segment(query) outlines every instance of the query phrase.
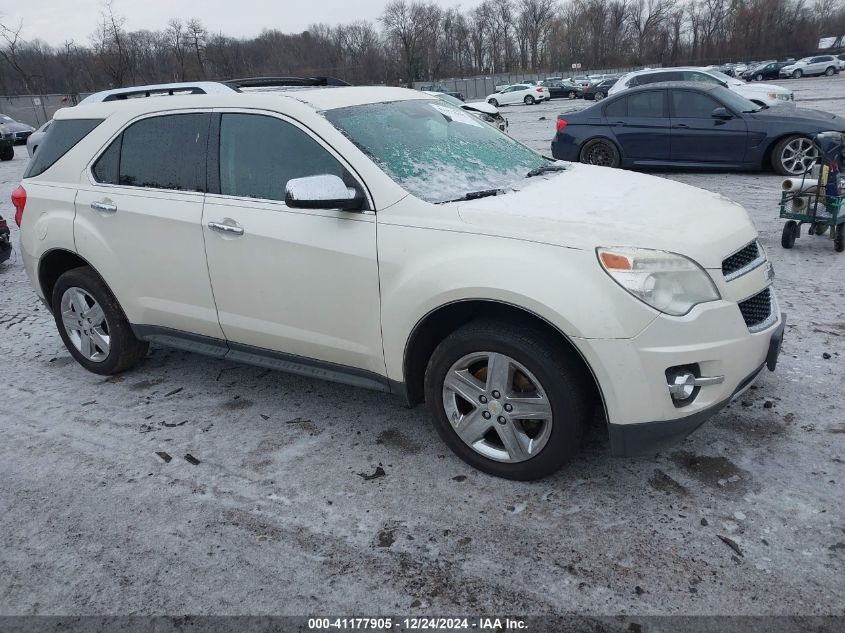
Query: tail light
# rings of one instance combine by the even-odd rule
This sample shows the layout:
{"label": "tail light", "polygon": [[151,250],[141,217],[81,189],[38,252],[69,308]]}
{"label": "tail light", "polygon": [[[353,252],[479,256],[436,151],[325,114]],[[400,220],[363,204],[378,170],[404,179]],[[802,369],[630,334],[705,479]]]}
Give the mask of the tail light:
{"label": "tail light", "polygon": [[565,119],[559,118],[557,121],[556,127],[557,133],[559,133],[563,131],[567,125],[568,123]]}
{"label": "tail light", "polygon": [[541,93],[543,92],[543,88],[542,87],[538,87],[534,90],[537,90],[535,91]]}
{"label": "tail light", "polygon": [[27,198],[26,191],[22,186],[18,186],[12,193],[11,198],[12,203],[15,208],[15,221],[18,227],[20,227]]}

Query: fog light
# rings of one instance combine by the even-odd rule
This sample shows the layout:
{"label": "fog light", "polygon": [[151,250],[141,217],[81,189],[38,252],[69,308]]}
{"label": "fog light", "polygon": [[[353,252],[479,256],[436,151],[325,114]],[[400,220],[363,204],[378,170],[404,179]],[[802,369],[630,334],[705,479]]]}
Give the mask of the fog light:
{"label": "fog light", "polygon": [[669,392],[674,405],[678,407],[683,407],[694,401],[702,386],[717,385],[724,382],[724,376],[700,377],[700,367],[696,364],[687,365],[671,367],[667,369],[665,373]]}

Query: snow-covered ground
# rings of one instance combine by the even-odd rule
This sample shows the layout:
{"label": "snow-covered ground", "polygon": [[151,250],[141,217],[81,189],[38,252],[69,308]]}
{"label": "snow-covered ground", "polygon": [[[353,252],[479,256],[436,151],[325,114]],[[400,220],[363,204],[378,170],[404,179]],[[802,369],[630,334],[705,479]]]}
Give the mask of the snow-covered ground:
{"label": "snow-covered ground", "polygon": [[[477,473],[453,456],[437,437],[423,408],[408,410],[390,396],[159,348],[138,369],[107,379],[83,371],[64,350],[50,316],[37,301],[16,256],[0,268],[0,614],[272,614],[375,613],[756,614],[845,614],[845,368],[845,254],[835,254],[830,241],[804,235],[791,252],[780,248],[777,206],[780,178],[772,174],[672,173],[668,177],[723,193],[748,207],[777,271],[777,288],[789,321],[778,373],[765,373],[754,388],[677,447],[644,459],[612,459],[602,429],[594,429],[579,459],[552,479],[537,483],[508,482]],[[556,100],[540,106],[505,108],[513,135],[546,152],[557,112],[584,104]],[[788,81],[803,105],[845,114],[845,77]],[[9,195],[23,172],[26,150],[17,147],[15,160],[0,164],[0,214],[12,221]],[[591,194],[574,183],[559,204],[574,204]],[[381,465],[385,476],[369,479]]]}

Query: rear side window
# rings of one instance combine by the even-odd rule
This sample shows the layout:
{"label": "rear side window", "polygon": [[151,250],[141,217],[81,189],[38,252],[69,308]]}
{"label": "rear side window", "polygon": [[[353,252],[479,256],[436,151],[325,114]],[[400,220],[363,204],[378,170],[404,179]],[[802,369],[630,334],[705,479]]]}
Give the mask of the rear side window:
{"label": "rear side window", "polygon": [[92,169],[97,182],[128,186],[175,190],[204,192],[206,188],[206,160],[208,131],[210,115],[201,113],[167,115],[147,118],[130,125],[109,147],[99,158]]}
{"label": "rear side window", "polygon": [[627,98],[624,97],[612,102],[607,105],[604,112],[606,117],[622,117],[626,116],[626,106]]}
{"label": "rear side window", "polygon": [[629,95],[627,98],[627,116],[632,117],[660,118],[664,116],[664,90],[652,90]]}
{"label": "rear side window", "polygon": [[68,120],[58,120],[48,127],[47,131],[29,165],[24,173],[23,178],[28,178],[40,175],[55,163],[103,121],[103,119],[72,119]]}

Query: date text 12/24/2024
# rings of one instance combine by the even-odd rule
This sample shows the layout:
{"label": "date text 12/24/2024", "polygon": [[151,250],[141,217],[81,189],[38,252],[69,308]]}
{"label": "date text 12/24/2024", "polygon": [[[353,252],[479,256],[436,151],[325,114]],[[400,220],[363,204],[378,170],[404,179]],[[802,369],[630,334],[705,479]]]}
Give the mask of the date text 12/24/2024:
{"label": "date text 12/24/2024", "polygon": [[486,631],[521,630],[527,629],[527,624],[523,619],[506,617],[479,617],[473,618],[451,617],[408,617],[404,618],[378,617],[369,618],[365,617],[318,617],[308,619],[308,629],[313,630],[428,630],[453,631],[467,630]]}

